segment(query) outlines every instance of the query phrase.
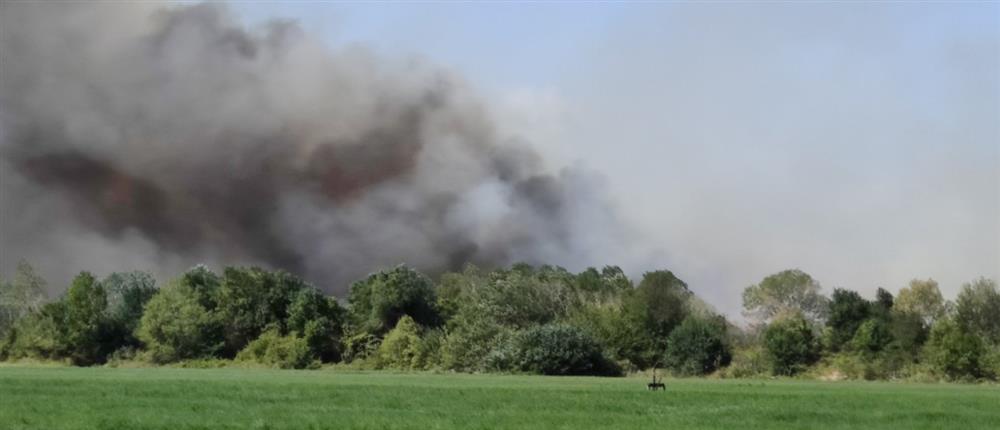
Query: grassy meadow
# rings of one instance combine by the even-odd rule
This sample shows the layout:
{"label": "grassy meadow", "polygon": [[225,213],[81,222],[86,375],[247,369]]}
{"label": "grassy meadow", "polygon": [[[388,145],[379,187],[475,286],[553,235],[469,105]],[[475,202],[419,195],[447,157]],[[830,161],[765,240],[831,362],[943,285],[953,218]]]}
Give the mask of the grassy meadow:
{"label": "grassy meadow", "polygon": [[764,381],[695,379],[668,380],[665,392],[647,392],[642,378],[561,377],[371,372],[150,368],[139,369],[0,367],[0,429],[290,429],[397,428],[420,429],[562,428],[569,429],[604,428],[767,429],[860,429],[1000,429],[1000,387],[987,385],[918,384],[873,382],[815,382],[788,380]]}

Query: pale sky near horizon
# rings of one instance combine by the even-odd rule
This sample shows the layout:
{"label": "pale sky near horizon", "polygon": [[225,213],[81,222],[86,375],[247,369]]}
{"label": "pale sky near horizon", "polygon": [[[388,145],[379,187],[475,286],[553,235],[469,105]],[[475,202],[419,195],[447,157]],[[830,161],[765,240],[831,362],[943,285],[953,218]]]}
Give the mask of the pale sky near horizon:
{"label": "pale sky near horizon", "polygon": [[639,231],[656,258],[618,263],[635,273],[661,267],[672,269],[701,296],[730,316],[739,315],[739,291],[770,273],[795,266],[813,275],[828,289],[845,286],[870,296],[878,286],[894,292],[914,278],[936,278],[948,298],[954,297],[961,284],[979,276],[1000,277],[1000,2],[940,3],[594,3],[231,3],[232,9],[251,24],[275,18],[292,19],[336,49],[357,43],[389,58],[416,56],[460,74],[490,102],[504,131],[519,135],[545,155],[553,167],[579,163],[604,175],[624,217]]}

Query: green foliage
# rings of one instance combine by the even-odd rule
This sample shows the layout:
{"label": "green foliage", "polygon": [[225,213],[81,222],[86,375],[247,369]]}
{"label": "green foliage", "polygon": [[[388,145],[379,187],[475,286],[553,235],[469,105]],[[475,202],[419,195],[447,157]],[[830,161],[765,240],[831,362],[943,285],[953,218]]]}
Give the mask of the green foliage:
{"label": "green foliage", "polygon": [[766,277],[758,284],[749,286],[745,289],[742,296],[745,314],[755,319],[761,323],[765,323],[777,317],[790,313],[800,313],[811,322],[818,322],[825,318],[828,299],[820,293],[820,284],[809,275],[801,270],[795,269],[783,271]]}
{"label": "green foliage", "polygon": [[56,360],[66,357],[68,353],[66,314],[66,304],[62,301],[44,304],[38,311],[30,313],[15,322],[14,326],[7,335],[0,349],[7,358],[26,358]]}
{"label": "green foliage", "polygon": [[800,314],[793,314],[777,320],[768,325],[763,334],[763,342],[771,361],[773,373],[777,375],[794,375],[804,370],[819,358],[819,346],[814,336],[810,322]]}
{"label": "green foliage", "polygon": [[640,366],[649,363],[655,363],[658,352],[651,338],[641,323],[634,318],[628,318],[626,311],[620,303],[611,302],[609,303],[595,303],[584,306],[574,312],[567,322],[585,331],[603,346],[608,357],[620,362],[629,370],[640,370]]}
{"label": "green foliage", "polygon": [[510,332],[510,329],[498,325],[488,319],[472,313],[461,313],[449,322],[441,347],[441,365],[444,369],[463,371],[475,371],[484,369],[486,357],[497,345],[502,333]]}
{"label": "green foliage", "polygon": [[902,311],[894,309],[891,313],[890,325],[889,329],[892,340],[889,347],[905,353],[912,357],[916,357],[926,341],[929,334],[929,328],[922,317],[916,314]]}
{"label": "green foliage", "polygon": [[398,320],[407,314],[420,324],[427,326],[438,326],[439,317],[434,306],[436,299],[432,282],[424,275],[404,265],[400,265],[390,270],[381,271],[368,276],[365,280],[355,282],[351,287],[349,298],[351,319],[357,327],[356,332],[364,331],[380,336],[392,329]]}
{"label": "green foliage", "polygon": [[333,298],[327,297],[314,288],[303,288],[296,292],[289,307],[286,328],[288,332],[295,333],[304,338],[308,344],[313,355],[325,362],[339,361],[341,357],[341,340],[346,313]]}
{"label": "green foliage", "polygon": [[282,336],[277,328],[272,328],[265,331],[256,339],[251,342],[237,354],[236,361],[251,362],[282,369],[303,369],[313,365],[314,359],[308,343],[306,339],[292,335]]}
{"label": "green foliage", "polygon": [[500,350],[491,357],[490,367],[503,371],[520,371],[550,375],[594,375],[611,376],[620,374],[621,370],[603,355],[600,346],[582,330],[568,325],[555,323],[533,327],[518,333],[503,342]]}
{"label": "green foliage", "polygon": [[377,367],[407,370],[423,368],[424,364],[421,360],[422,356],[422,345],[419,326],[410,316],[406,315],[399,320],[396,325],[383,339],[378,349],[377,357]]}
{"label": "green foliage", "polygon": [[198,265],[186,271],[179,279],[178,282],[192,289],[200,304],[208,310],[215,310],[217,303],[217,296],[223,279],[204,265]]}
{"label": "green foliage", "polygon": [[70,359],[76,364],[87,365],[102,362],[105,356],[115,349],[106,341],[109,329],[105,313],[107,308],[107,295],[105,290],[89,272],[81,272],[74,279],[64,298],[66,314],[65,323],[65,334],[66,350]]}
{"label": "green foliage", "polygon": [[954,380],[973,379],[990,376],[981,362],[985,357],[987,351],[980,338],[963,330],[960,324],[951,318],[942,318],[935,323],[931,330],[929,339],[925,348],[925,358],[936,370],[950,379]]}
{"label": "green foliage", "polygon": [[838,351],[842,349],[843,345],[851,341],[858,329],[871,313],[871,304],[854,291],[835,288],[829,304],[827,325],[830,329],[830,346],[833,351]]}
{"label": "green foliage", "polygon": [[223,272],[222,280],[218,290],[216,311],[223,326],[225,341],[222,353],[224,357],[232,357],[271,325],[278,327],[284,333],[284,323],[288,316],[289,306],[299,291],[309,287],[304,281],[283,271],[270,272],[256,267],[228,267]]}
{"label": "green foliage", "polygon": [[570,285],[559,278],[540,273],[516,271],[498,271],[491,274],[486,283],[473,292],[469,306],[460,311],[465,313],[472,312],[479,314],[496,324],[515,329],[521,329],[540,324],[544,324],[566,315],[571,306],[572,294]]}
{"label": "green foliage", "polygon": [[344,341],[344,346],[343,359],[348,362],[362,362],[372,357],[376,357],[378,348],[382,339],[372,334],[363,332],[357,333],[347,337]]}
{"label": "green foliage", "polygon": [[[767,374],[827,377],[837,371],[857,379],[987,379],[997,377],[1000,360],[997,316],[1000,297],[995,282],[984,278],[965,285],[953,308],[943,300],[934,281],[914,281],[895,298],[881,288],[872,302],[851,291],[836,288],[830,301],[819,293],[819,284],[800,270],[775,273],[743,292],[746,314],[771,323],[744,330],[731,326],[669,270],[647,272],[635,289],[619,267],[589,268],[576,275],[559,266],[533,266],[522,263],[488,272],[468,265],[461,273],[445,273],[437,285],[421,273],[404,266],[376,273],[352,285],[348,309],[288,272],[229,266],[220,276],[201,265],[188,270],[162,290],[156,290],[152,276],[142,272],[111,273],[100,282],[83,271],[59,300],[42,305],[44,282],[24,263],[12,282],[0,282],[0,359],[56,360],[88,365],[131,366],[138,360],[185,365],[230,363],[226,358],[284,368],[299,368],[343,360],[358,368],[428,369],[603,375],[667,366],[677,375],[700,375],[716,372],[723,377],[755,377]],[[825,356],[815,333],[822,328]]]}
{"label": "green foliage", "polygon": [[150,273],[140,272],[128,272],[126,273],[113,273],[100,282],[106,292],[108,301],[106,315],[111,345],[114,350],[123,347],[138,347],[138,340],[133,336],[142,316],[144,305],[156,294],[155,281]]}
{"label": "green foliage", "polygon": [[878,288],[876,292],[876,298],[873,304],[872,315],[881,318],[887,318],[894,306],[894,298],[890,292],[882,288]]}
{"label": "green foliage", "polygon": [[222,347],[221,323],[213,312],[205,308],[199,300],[200,294],[186,282],[178,281],[161,290],[147,303],[137,331],[137,337],[143,342],[151,360],[156,363],[164,363],[187,359],[201,358],[213,355]]}
{"label": "green foliage", "polygon": [[605,298],[619,294],[632,288],[632,283],[620,268],[616,266],[606,266],[600,271],[592,267],[590,267],[578,274],[574,278],[574,287],[589,297]]}
{"label": "green foliage", "polygon": [[934,279],[922,280],[915,279],[910,282],[909,287],[900,289],[894,304],[894,309],[900,312],[908,313],[916,315],[922,318],[926,324],[930,325],[936,320],[944,315],[946,310],[946,305],[937,283]]}
{"label": "green foliage", "polygon": [[629,292],[623,299],[624,322],[632,327],[622,330],[632,335],[637,343],[632,351],[626,351],[626,359],[643,369],[655,365],[662,357],[663,352],[667,346],[667,339],[671,331],[676,327],[688,316],[689,310],[687,304],[692,295],[685,283],[668,271],[647,272],[637,288]]}
{"label": "green foliage", "polygon": [[726,333],[726,320],[722,317],[707,318],[695,316],[689,316],[675,329],[671,333],[669,337],[665,355],[664,364],[676,374],[687,376],[708,374],[730,363],[732,356]]}
{"label": "green foliage", "polygon": [[1000,345],[1000,291],[995,280],[981,278],[964,285],[956,300],[956,320],[964,330],[977,336],[994,345]]}
{"label": "green foliage", "polygon": [[888,322],[880,318],[873,318],[865,321],[859,327],[850,343],[853,350],[866,355],[871,356],[880,352],[888,346],[892,339]]}

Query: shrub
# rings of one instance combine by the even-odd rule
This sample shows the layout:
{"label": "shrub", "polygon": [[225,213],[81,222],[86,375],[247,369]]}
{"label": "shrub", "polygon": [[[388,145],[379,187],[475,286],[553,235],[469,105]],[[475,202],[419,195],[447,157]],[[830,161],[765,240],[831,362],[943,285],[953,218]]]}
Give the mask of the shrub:
{"label": "shrub", "polygon": [[732,356],[726,337],[726,324],[724,318],[720,317],[708,319],[689,315],[669,336],[664,362],[666,366],[679,375],[702,375],[710,373],[730,363]]}
{"label": "shrub", "polygon": [[237,354],[236,361],[252,362],[283,369],[301,369],[309,367],[313,364],[314,359],[306,339],[292,335],[282,336],[275,327],[264,332],[256,339],[252,341],[242,350]]}
{"label": "shrub", "polygon": [[215,315],[203,306],[199,300],[199,294],[191,287],[183,283],[177,282],[161,290],[147,303],[137,331],[137,336],[145,345],[152,362],[161,363],[211,356],[221,348],[220,326]]}
{"label": "shrub", "polygon": [[18,320],[8,333],[2,345],[4,355],[8,358],[26,358],[50,360],[59,359],[65,357],[67,347],[65,325],[66,312],[64,303],[61,301],[44,304],[39,311],[31,313]]}
{"label": "shrub", "polygon": [[766,350],[759,346],[752,346],[746,348],[738,349],[734,352],[733,357],[729,366],[722,369],[720,376],[724,378],[751,378],[764,377],[769,375],[771,371],[771,362]]}
{"label": "shrub", "polygon": [[385,336],[378,349],[377,366],[407,370],[423,367],[420,361],[421,344],[420,328],[410,316],[403,316],[392,330]]}
{"label": "shrub", "polygon": [[486,364],[487,355],[496,347],[499,336],[509,330],[479,316],[461,313],[450,322],[441,346],[441,366],[448,370],[467,371],[482,370]]}
{"label": "shrub", "polygon": [[533,327],[518,333],[506,345],[510,345],[509,358],[505,357],[497,362],[509,366],[514,370],[550,375],[589,375],[616,376],[621,374],[621,370],[604,356],[599,345],[583,331],[571,326],[557,323]]}
{"label": "shrub", "polygon": [[344,342],[344,352],[343,357],[345,361],[350,362],[363,361],[371,357],[376,356],[381,340],[375,335],[363,332],[348,336]]}
{"label": "shrub", "polygon": [[964,331],[958,323],[952,318],[944,318],[936,321],[931,330],[930,337],[925,348],[924,357],[938,372],[953,380],[972,379],[988,376],[984,370],[981,361],[984,357],[986,352],[981,339]]}
{"label": "shrub", "polygon": [[812,328],[807,320],[799,314],[795,314],[775,321],[764,330],[764,345],[770,358],[773,373],[777,375],[792,375],[797,374],[816,361],[819,357],[819,346],[813,334]]}

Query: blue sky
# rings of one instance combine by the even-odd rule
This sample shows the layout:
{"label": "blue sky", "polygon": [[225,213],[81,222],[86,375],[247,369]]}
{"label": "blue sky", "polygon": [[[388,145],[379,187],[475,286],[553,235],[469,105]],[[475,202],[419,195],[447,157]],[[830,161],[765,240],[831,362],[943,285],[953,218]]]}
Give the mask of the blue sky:
{"label": "blue sky", "polygon": [[656,257],[633,264],[632,271],[669,267],[727,314],[739,313],[738,291],[768,274],[796,266],[814,275],[829,288],[840,285],[870,294],[880,285],[894,291],[913,278],[936,278],[949,296],[963,283],[981,275],[998,277],[1000,269],[1000,4],[996,3],[636,3],[301,3],[232,3],[233,10],[251,23],[277,18],[293,19],[336,49],[361,44],[388,58],[416,56],[459,73],[487,99],[504,131],[531,141],[554,165],[581,164],[602,173],[626,217],[646,238]]}

